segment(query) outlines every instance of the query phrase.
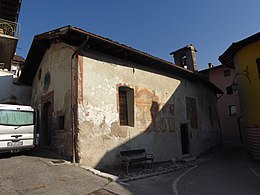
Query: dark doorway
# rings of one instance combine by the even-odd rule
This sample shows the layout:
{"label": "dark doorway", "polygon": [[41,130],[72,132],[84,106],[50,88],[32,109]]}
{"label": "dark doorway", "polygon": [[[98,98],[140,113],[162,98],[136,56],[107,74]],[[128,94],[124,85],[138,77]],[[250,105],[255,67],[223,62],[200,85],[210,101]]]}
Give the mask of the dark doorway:
{"label": "dark doorway", "polygon": [[52,131],[51,130],[51,122],[52,124],[51,117],[52,119],[51,113],[52,115],[51,106],[51,102],[49,101],[47,102],[45,102],[42,109],[42,126],[41,130],[40,139],[41,140],[40,145],[45,146],[50,146],[51,140]]}
{"label": "dark doorway", "polygon": [[182,124],[180,128],[181,134],[181,138],[182,150],[182,154],[189,154],[190,150],[189,152],[189,135],[188,128],[187,124]]}

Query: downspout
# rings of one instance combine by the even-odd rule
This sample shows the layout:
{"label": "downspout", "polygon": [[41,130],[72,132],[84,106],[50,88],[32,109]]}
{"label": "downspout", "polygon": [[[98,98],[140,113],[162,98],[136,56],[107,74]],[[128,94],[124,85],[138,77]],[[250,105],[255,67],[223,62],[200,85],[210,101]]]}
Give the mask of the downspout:
{"label": "downspout", "polygon": [[240,140],[240,143],[243,144],[242,132],[241,128],[240,121],[242,118],[242,116],[240,116],[240,118],[239,116],[237,120],[239,129]]}
{"label": "downspout", "polygon": [[71,114],[72,120],[71,124],[72,134],[72,163],[76,163],[76,139],[75,134],[76,136],[75,129],[75,124],[77,124],[76,119],[77,113],[76,115],[77,110],[75,110],[75,104],[76,100],[75,91],[76,93],[75,86],[75,81],[77,80],[78,76],[79,75],[75,74],[75,69],[76,69],[73,64],[73,60],[80,52],[85,46],[89,39],[89,36],[87,36],[87,37],[76,50],[72,55],[71,58]]}

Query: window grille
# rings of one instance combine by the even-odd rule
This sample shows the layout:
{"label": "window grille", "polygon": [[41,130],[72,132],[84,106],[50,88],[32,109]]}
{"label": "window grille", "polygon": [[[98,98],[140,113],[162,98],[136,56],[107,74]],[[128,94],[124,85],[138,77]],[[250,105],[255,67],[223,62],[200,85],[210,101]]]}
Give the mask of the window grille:
{"label": "window grille", "polygon": [[127,100],[127,93],[124,91],[119,91],[119,109],[120,121],[120,125],[128,125],[128,115]]}

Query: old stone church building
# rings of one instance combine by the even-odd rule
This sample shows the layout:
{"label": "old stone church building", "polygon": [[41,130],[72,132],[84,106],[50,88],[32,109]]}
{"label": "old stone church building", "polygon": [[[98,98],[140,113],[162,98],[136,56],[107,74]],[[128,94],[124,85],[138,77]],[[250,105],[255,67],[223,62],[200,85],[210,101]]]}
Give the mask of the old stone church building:
{"label": "old stone church building", "polygon": [[68,26],[41,34],[35,36],[26,60],[20,80],[24,83],[32,86],[32,105],[38,108],[41,112],[41,128],[40,133],[42,145],[48,145],[82,164],[102,169],[119,164],[118,154],[120,150],[143,148],[154,156],[155,161],[166,161],[172,158],[181,158],[186,154],[197,155],[219,145],[221,138],[217,107],[217,94],[223,93],[206,79],[197,74],[195,53],[197,49],[190,45],[172,53],[175,59],[175,64],[158,58],[122,44],[75,27]]}

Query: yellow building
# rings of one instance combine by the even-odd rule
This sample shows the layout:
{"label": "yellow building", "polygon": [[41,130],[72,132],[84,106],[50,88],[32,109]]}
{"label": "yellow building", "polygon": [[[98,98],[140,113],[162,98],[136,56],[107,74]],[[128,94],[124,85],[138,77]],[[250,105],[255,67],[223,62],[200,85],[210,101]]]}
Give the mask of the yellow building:
{"label": "yellow building", "polygon": [[219,58],[223,65],[227,67],[235,69],[236,74],[233,79],[233,83],[231,85],[233,89],[238,91],[240,97],[244,127],[245,133],[247,137],[247,141],[248,149],[249,153],[255,160],[260,161],[260,101],[260,32],[255,34],[238,42],[233,43]]}

